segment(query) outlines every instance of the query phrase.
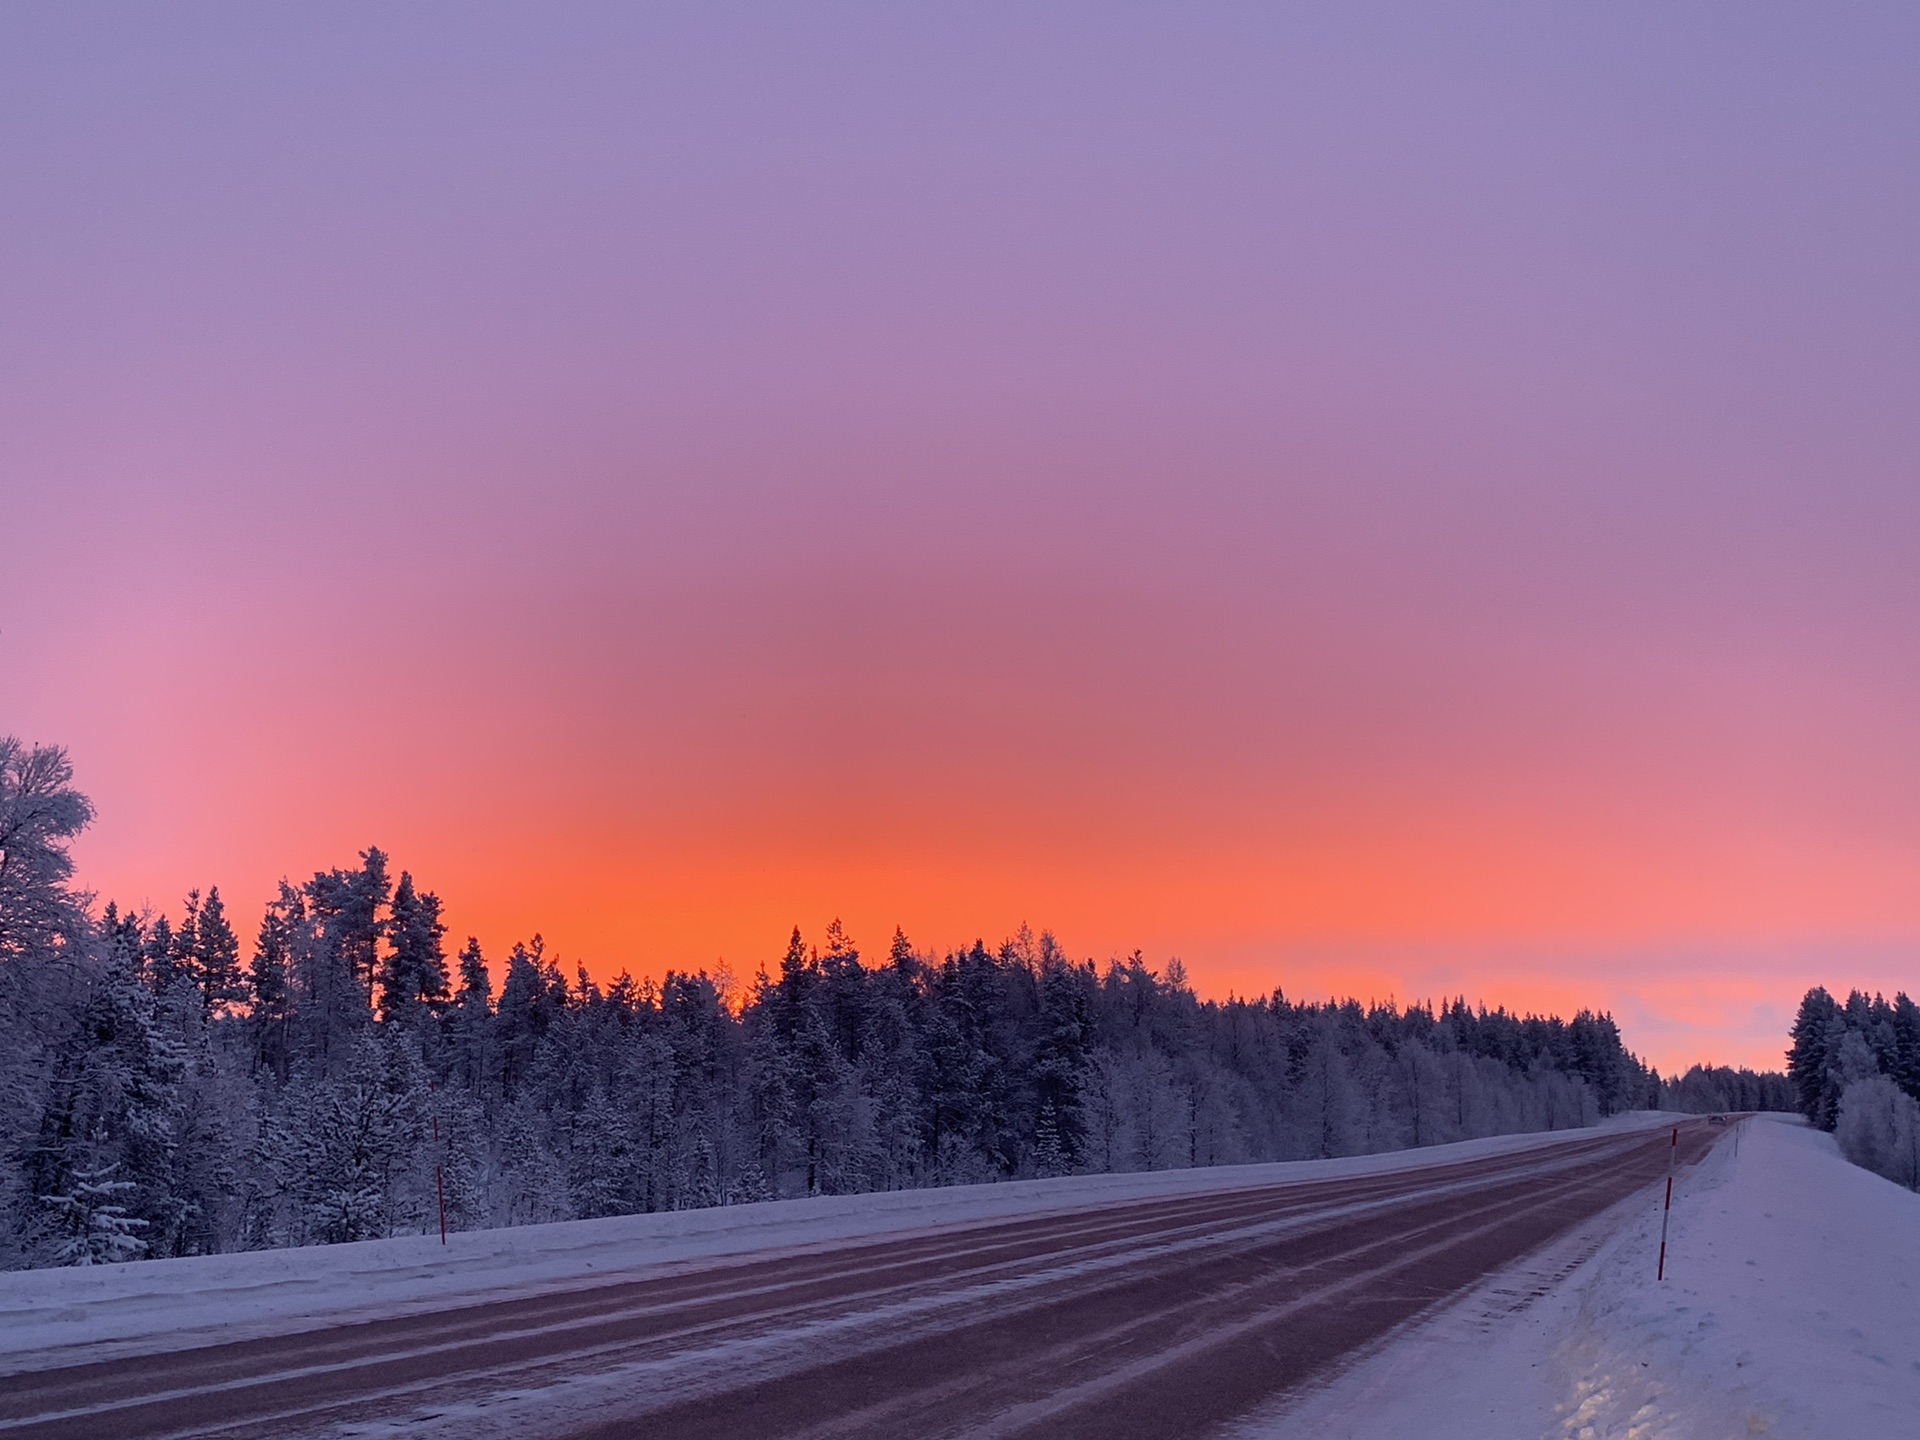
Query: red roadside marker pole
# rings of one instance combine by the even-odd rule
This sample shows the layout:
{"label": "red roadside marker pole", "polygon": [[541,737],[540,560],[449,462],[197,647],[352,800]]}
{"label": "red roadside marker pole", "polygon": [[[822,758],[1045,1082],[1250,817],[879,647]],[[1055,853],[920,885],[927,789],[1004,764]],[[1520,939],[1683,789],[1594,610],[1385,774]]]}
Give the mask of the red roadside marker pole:
{"label": "red roadside marker pole", "polygon": [[1667,1245],[1668,1226],[1670,1218],[1674,1166],[1677,1153],[1678,1126],[1673,1126],[1669,1157],[1669,1167],[1666,1182],[1665,1202],[1663,1210],[1662,1228],[1657,1270],[1657,1280],[1664,1281],[1664,1262]]}

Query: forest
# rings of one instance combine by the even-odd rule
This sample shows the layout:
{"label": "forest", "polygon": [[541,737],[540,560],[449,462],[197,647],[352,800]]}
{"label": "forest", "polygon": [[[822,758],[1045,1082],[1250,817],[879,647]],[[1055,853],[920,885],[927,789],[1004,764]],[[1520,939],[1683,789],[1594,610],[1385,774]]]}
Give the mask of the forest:
{"label": "forest", "polygon": [[1850,1160],[1912,1189],[1920,1190],[1920,1008],[1903,992],[1890,1001],[1854,989],[1841,1004],[1822,986],[1806,992],[1793,1025],[1787,1072],[1798,1109],[1815,1125],[1834,1133],[1842,1151]]}
{"label": "forest", "polygon": [[1607,1014],[1535,1017],[1453,1000],[1435,1005],[1197,997],[1179,961],[1073,959],[1048,932],[931,953],[898,932],[870,955],[837,922],[811,943],[799,932],[745,985],[701,972],[599,983],[580,965],[568,972],[537,935],[492,958],[472,939],[453,947],[439,898],[377,848],[280,889],[255,922],[238,929],[217,887],[191,892],[173,914],[131,913],[75,887],[69,845],[94,816],[63,750],[0,739],[0,1203],[0,1263],[17,1268],[349,1241],[447,1227],[462,1229],[882,1189],[1377,1152],[1502,1133],[1574,1127],[1632,1108],[1720,1109],[1774,1103],[1780,1078],[1704,1068],[1667,1083],[1633,1057]]}

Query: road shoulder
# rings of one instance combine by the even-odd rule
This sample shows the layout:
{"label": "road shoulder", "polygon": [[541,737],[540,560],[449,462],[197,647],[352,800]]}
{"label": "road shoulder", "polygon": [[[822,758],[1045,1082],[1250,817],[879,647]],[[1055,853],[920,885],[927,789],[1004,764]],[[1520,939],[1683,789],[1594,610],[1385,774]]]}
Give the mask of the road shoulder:
{"label": "road shoulder", "polygon": [[[1402,1332],[1324,1387],[1239,1429],[1239,1438],[1311,1436],[1340,1440],[1627,1440],[1664,1435],[1820,1440],[1905,1434],[1920,1411],[1920,1197],[1844,1162],[1828,1138],[1780,1117],[1755,1117],[1676,1183],[1666,1282],[1654,1280],[1660,1217],[1658,1190],[1635,1196],[1543,1254],[1494,1278],[1429,1320]],[[1533,1293],[1570,1258],[1577,1262],[1542,1293]]]}

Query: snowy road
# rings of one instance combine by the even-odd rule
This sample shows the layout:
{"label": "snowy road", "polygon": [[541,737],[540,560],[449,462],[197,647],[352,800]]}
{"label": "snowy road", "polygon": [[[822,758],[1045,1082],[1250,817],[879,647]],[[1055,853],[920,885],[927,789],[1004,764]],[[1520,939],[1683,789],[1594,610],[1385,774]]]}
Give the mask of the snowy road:
{"label": "snowy road", "polygon": [[[137,1440],[190,1435],[415,1435],[592,1437],[925,1436],[1171,1437],[1204,1434],[1323,1374],[1395,1327],[1660,1178],[1669,1159],[1666,1130],[1578,1136],[1515,1154],[1362,1175],[1105,1205],[1035,1218],[958,1226],[768,1256],[663,1266],[633,1278],[397,1318],[0,1377],[0,1436]],[[1697,1159],[1717,1133],[1696,1122],[1681,1125],[1681,1159]]]}

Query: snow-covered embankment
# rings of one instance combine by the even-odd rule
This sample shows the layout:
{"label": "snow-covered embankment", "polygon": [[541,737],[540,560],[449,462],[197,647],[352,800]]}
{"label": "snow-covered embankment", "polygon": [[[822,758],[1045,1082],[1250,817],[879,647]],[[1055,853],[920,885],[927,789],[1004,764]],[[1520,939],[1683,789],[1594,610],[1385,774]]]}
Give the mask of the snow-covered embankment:
{"label": "snow-covered embankment", "polygon": [[1748,1120],[1676,1184],[1666,1282],[1654,1280],[1660,1220],[1658,1191],[1628,1201],[1596,1226],[1397,1340],[1307,1401],[1248,1428],[1250,1434],[1404,1440],[1718,1440],[1759,1435],[1806,1440],[1894,1440],[1920,1434],[1920,1197],[1846,1162],[1829,1137],[1780,1116]]}

